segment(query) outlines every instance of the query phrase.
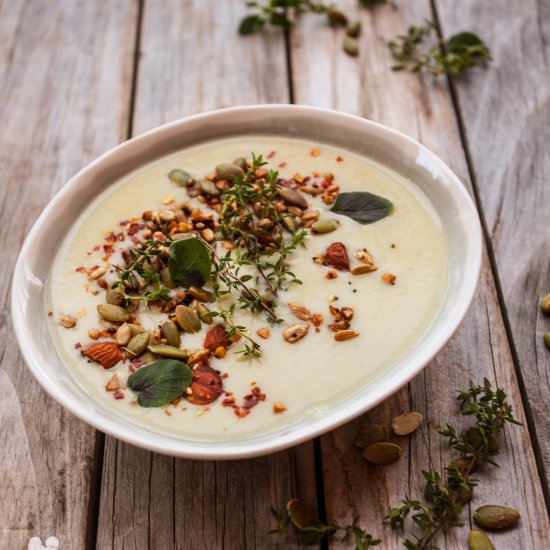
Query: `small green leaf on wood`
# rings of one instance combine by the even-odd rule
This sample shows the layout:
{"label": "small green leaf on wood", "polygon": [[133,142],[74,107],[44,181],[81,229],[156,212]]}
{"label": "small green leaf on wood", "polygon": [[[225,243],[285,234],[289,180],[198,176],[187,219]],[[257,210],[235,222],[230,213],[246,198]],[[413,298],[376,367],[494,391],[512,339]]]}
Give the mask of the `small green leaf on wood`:
{"label": "small green leaf on wood", "polygon": [[239,34],[244,35],[249,35],[262,30],[265,24],[265,19],[258,15],[250,15],[242,18],[239,28]]}

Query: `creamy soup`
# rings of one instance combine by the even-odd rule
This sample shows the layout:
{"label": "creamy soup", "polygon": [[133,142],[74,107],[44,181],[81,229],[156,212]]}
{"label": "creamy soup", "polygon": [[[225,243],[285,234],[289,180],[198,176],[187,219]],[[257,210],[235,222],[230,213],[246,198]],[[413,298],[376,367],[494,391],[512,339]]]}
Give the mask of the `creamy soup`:
{"label": "creamy soup", "polygon": [[[234,439],[274,430],[322,411],[345,399],[401,359],[422,339],[436,315],[447,283],[448,242],[437,213],[417,186],[385,166],[347,151],[299,140],[256,136],[217,141],[179,152],[135,171],[108,188],[83,213],[62,244],[54,262],[49,287],[50,326],[59,351],[72,374],[89,396],[144,427],[189,439]],[[244,212],[222,230],[219,216],[236,205],[227,197],[237,183],[216,165],[234,162],[239,156],[248,160],[235,170],[237,177],[246,171],[252,189],[259,190],[265,181],[281,192],[271,201],[274,212],[255,216],[255,226],[269,229],[270,217],[287,244],[294,235],[300,243],[285,254],[283,272],[291,272],[302,284],[285,280],[274,294],[253,265],[242,266],[228,294],[216,297],[215,278],[197,284],[191,296],[186,284],[174,282],[175,272],[167,267],[171,244],[192,237],[217,254],[210,269],[235,268],[237,250],[227,232],[237,229]],[[170,360],[192,377],[173,390],[182,394],[159,406],[141,406],[137,398],[143,390],[146,405],[147,389],[127,379],[160,360]],[[147,262],[145,276],[131,272],[131,263],[140,260],[139,247],[147,239],[158,241],[151,249],[163,260]],[[365,225],[356,221],[358,213],[331,211],[347,201],[378,219]],[[108,298],[116,308],[103,319],[97,307],[106,304],[108,289],[125,274],[128,278]],[[261,245],[266,263],[275,263],[279,244],[264,239]],[[191,313],[196,333],[183,331],[175,311]],[[144,338],[149,348],[136,356],[130,349],[132,339],[142,331],[149,333],[131,349],[140,353]],[[252,153],[262,155],[267,164],[251,174]],[[242,295],[262,310],[254,313],[242,309]],[[192,260],[184,257],[179,267],[185,270]],[[224,328],[210,335],[211,343],[204,339],[218,325]],[[173,321],[166,333],[159,328],[169,320]],[[270,180],[269,170],[278,170],[277,180]],[[271,286],[279,282],[280,271],[271,278]],[[124,319],[111,319],[122,307]],[[221,266],[218,261],[227,254],[231,260]],[[210,316],[206,311],[227,313],[223,316]],[[275,323],[264,306],[276,313]],[[373,195],[346,195],[354,191]],[[249,242],[252,231],[240,242]],[[274,270],[264,266],[263,275]]]}

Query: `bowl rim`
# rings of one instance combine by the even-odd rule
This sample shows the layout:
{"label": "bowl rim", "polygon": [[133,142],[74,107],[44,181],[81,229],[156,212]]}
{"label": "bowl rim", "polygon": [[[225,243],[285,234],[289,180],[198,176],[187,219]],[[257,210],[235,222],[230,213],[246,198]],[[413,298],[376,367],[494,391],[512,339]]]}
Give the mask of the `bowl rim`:
{"label": "bowl rim", "polygon": [[[297,445],[335,429],[374,407],[395,393],[421,372],[446,345],[461,325],[472,302],[480,276],[483,244],[483,237],[477,208],[473,199],[459,178],[440,157],[412,138],[397,130],[362,117],[330,109],[310,106],[283,104],[267,104],[231,107],[209,111],[179,119],[154,128],[121,143],[105,152],[76,173],[54,196],[34,223],[21,248],[13,274],[11,304],[12,322],[21,353],[33,376],[52,398],[76,416],[98,430],[130,444],[159,453],[182,458],[214,460],[243,459],[269,454]],[[469,265],[468,276],[461,281],[460,294],[461,299],[438,344],[417,353],[416,360],[407,366],[407,373],[395,380],[395,375],[386,386],[378,389],[370,398],[350,400],[350,404],[336,416],[329,413],[312,421],[313,427],[303,426],[299,430],[255,443],[253,438],[224,442],[222,452],[217,442],[193,440],[189,442],[180,438],[170,438],[168,433],[153,432],[170,442],[162,445],[151,441],[141,432],[126,431],[115,415],[108,419],[97,417],[93,412],[79,406],[74,396],[64,394],[50,377],[42,370],[39,353],[35,354],[35,348],[24,345],[23,331],[26,321],[24,313],[25,289],[30,283],[23,270],[33,242],[50,216],[78,182],[109,161],[135,149],[159,135],[176,128],[227,114],[253,113],[258,111],[270,111],[284,117],[284,111],[311,116],[335,117],[348,124],[363,125],[366,129],[386,135],[404,144],[414,145],[438,170],[452,185],[452,194],[461,201],[461,206],[470,212],[470,221],[475,220],[475,227],[469,227],[469,255],[474,258],[473,264]],[[150,159],[142,163],[146,165],[154,161]],[[192,448],[185,448],[190,442]]]}

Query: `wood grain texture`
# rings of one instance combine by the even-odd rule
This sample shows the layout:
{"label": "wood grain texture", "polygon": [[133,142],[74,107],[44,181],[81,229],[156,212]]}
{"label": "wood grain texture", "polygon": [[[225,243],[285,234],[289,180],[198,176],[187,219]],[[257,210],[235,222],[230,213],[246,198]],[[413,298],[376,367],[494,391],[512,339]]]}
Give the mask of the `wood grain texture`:
{"label": "wood grain texture", "polygon": [[0,166],[2,177],[0,200],[0,233],[2,269],[0,275],[0,463],[1,492],[0,497],[0,548],[25,548],[30,537],[55,535],[60,539],[62,548],[83,548],[86,540],[92,463],[95,441],[95,432],[59,406],[43,392],[27,370],[19,354],[8,315],[12,269],[21,244],[32,224],[52,195],[83,165],[124,138],[127,120],[133,38],[136,20],[135,3],[130,0],[91,2],[24,0],[0,2],[0,119],[3,123],[0,138]]}
{"label": "wood grain texture", "polygon": [[509,321],[530,406],[548,481],[550,473],[550,354],[543,344],[542,335],[550,330],[550,320],[542,314],[538,306],[539,299],[550,290],[550,240],[548,236],[548,223],[550,219],[550,186],[547,179],[550,169],[550,156],[547,145],[550,141],[550,2],[546,0],[525,0],[520,3],[504,0],[486,3],[481,0],[466,0],[458,11],[452,1],[438,0],[436,4],[444,34],[448,36],[465,28],[478,32],[489,45],[494,59],[487,70],[480,69],[456,83],[458,103],[465,125],[465,135],[488,231],[491,237]]}
{"label": "wood grain texture", "polygon": [[[107,437],[97,546],[98,550],[115,549],[221,548],[239,550],[251,548],[288,548],[284,540],[280,546],[266,534],[274,526],[268,507],[284,508],[287,499],[299,493],[315,504],[316,498],[313,447],[311,443],[269,457],[235,462],[204,462],[174,459],[146,452]],[[244,12],[243,3],[238,0],[223,2],[199,0],[181,2],[175,0],[163,2],[146,2],[143,18],[143,29],[133,128],[139,133],[165,122],[206,110],[233,105],[269,102],[286,102],[288,98],[284,43],[282,34],[241,38],[236,35],[237,23]]]}
{"label": "wood grain texture", "polygon": [[[421,496],[424,486],[420,471],[431,466],[440,468],[448,463],[450,455],[436,429],[450,419],[460,422],[454,400],[454,389],[466,387],[470,379],[480,383],[484,375],[505,389],[519,418],[524,418],[520,396],[489,264],[485,255],[480,284],[474,303],[460,331],[433,363],[406,388],[361,419],[322,438],[327,517],[344,521],[361,514],[370,532],[384,539],[383,548],[400,548],[399,537],[380,525],[384,515],[406,495]],[[341,50],[342,34],[335,30],[332,35],[318,18],[306,17],[292,35],[293,86],[296,102],[334,108],[367,117],[401,130],[422,142],[446,160],[464,182],[470,187],[467,168],[452,103],[445,82],[391,71],[392,62],[383,41],[407,30],[405,26],[431,18],[429,2],[403,2],[395,9],[388,5],[360,11],[364,31],[361,40],[361,56],[357,59],[348,58]],[[520,510],[523,518],[519,528],[493,537],[498,548],[544,548],[550,544],[547,515],[527,428],[510,427],[503,436],[501,470],[484,469],[483,480],[471,504],[471,512],[480,505],[495,502],[514,506]],[[357,427],[368,420],[389,424],[393,416],[407,410],[419,410],[426,420],[422,429],[411,437],[399,439],[405,453],[399,463],[383,469],[367,466],[351,443]],[[464,548],[471,518],[466,527],[439,541],[442,548]],[[348,12],[358,11],[354,0],[338,3]],[[342,545],[335,540],[331,546],[337,548]],[[493,165],[486,162],[486,170],[491,170]]]}

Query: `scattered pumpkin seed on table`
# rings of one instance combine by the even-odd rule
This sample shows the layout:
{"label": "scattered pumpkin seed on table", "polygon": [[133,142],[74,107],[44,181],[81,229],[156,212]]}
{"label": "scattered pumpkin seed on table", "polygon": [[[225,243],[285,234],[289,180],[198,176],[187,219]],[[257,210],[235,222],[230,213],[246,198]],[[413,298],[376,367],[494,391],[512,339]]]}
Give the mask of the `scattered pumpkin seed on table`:
{"label": "scattered pumpkin seed on table", "polygon": [[515,509],[499,505],[484,505],[476,510],[473,516],[475,522],[480,526],[489,529],[504,529],[514,525],[520,520],[520,514]]}
{"label": "scattered pumpkin seed on table", "polygon": [[540,303],[540,307],[543,313],[550,315],[550,293],[548,293],[542,298]]}
{"label": "scattered pumpkin seed on table", "polygon": [[394,418],[392,422],[392,429],[396,435],[407,435],[415,431],[421,424],[423,420],[423,416],[417,412],[408,412],[400,415]]}
{"label": "scattered pumpkin seed on table", "polygon": [[492,542],[486,534],[476,529],[472,529],[468,536],[468,546],[469,550],[496,550]]}
{"label": "scattered pumpkin seed on table", "polygon": [[393,443],[387,442],[378,442],[368,446],[363,450],[362,455],[367,461],[377,465],[388,465],[394,463],[401,457],[402,451],[401,447]]}
{"label": "scattered pumpkin seed on table", "polygon": [[354,443],[357,447],[363,449],[375,443],[381,442],[386,440],[388,436],[387,430],[383,425],[377,424],[367,424],[360,429],[355,438]]}

